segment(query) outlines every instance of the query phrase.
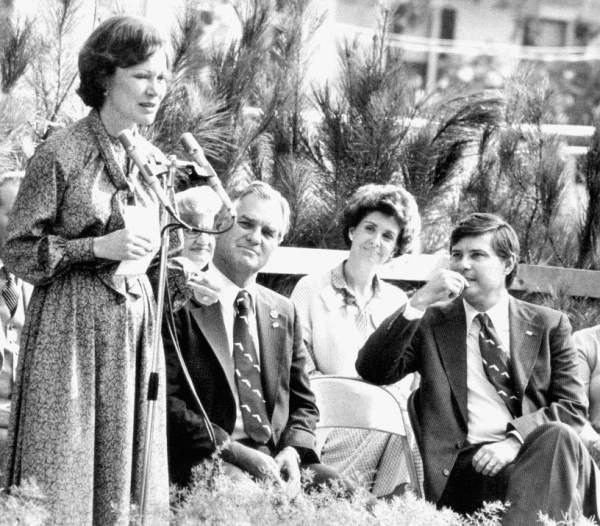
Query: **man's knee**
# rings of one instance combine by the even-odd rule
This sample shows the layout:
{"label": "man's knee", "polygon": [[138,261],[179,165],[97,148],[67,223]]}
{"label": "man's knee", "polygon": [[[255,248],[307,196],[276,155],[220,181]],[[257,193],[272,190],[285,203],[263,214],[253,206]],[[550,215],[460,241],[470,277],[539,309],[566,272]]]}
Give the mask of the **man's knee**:
{"label": "man's knee", "polygon": [[549,455],[558,455],[565,458],[570,457],[577,461],[583,455],[587,454],[586,449],[577,432],[569,425],[559,422],[544,423],[527,436],[522,452],[523,455],[539,455],[541,459],[550,458]]}
{"label": "man's knee", "polygon": [[535,442],[548,441],[554,443],[563,443],[572,446],[578,446],[582,443],[576,431],[570,426],[561,422],[550,422],[541,425],[528,436],[525,442]]}

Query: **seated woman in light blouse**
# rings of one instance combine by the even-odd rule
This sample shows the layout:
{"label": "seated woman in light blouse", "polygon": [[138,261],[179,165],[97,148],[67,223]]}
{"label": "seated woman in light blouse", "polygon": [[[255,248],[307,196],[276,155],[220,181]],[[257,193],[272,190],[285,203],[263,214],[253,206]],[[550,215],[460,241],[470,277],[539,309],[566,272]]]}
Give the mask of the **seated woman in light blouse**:
{"label": "seated woman in light blouse", "polygon": [[[381,266],[392,258],[410,251],[420,232],[420,220],[416,203],[412,195],[399,186],[369,184],[361,187],[353,194],[343,212],[343,236],[350,249],[347,259],[334,268],[318,274],[306,276],[299,281],[291,296],[297,308],[303,327],[303,336],[311,358],[308,365],[309,374],[331,374],[358,377],[355,367],[357,351],[380,323],[407,301],[407,296],[402,290],[381,280],[377,274]],[[403,456],[400,442],[381,433],[358,431],[336,430],[328,436],[322,451],[322,460],[339,470],[343,475],[357,478],[376,494],[387,493],[410,479],[403,465]],[[415,377],[411,375],[390,388],[404,408]]]}

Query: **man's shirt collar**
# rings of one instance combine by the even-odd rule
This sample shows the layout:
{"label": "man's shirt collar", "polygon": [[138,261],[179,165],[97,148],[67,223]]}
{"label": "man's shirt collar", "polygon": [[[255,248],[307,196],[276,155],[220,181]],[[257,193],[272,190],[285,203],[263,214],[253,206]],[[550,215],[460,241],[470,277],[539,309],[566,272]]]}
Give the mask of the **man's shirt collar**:
{"label": "man's shirt collar", "polygon": [[[494,327],[499,328],[507,326],[509,314],[509,296],[508,291],[504,290],[501,294],[499,301],[492,307],[486,311],[485,311],[491,320]],[[467,326],[467,331],[468,331],[476,315],[481,312],[477,310],[465,300],[463,298],[463,302]]]}
{"label": "man's shirt collar", "polygon": [[[219,294],[220,302],[224,305],[231,306],[232,307],[239,292],[242,288],[235,284],[214,265],[211,265],[211,270],[217,278],[221,286],[221,291]],[[250,295],[253,311],[255,311],[256,291],[256,283],[253,282],[244,288]]]}

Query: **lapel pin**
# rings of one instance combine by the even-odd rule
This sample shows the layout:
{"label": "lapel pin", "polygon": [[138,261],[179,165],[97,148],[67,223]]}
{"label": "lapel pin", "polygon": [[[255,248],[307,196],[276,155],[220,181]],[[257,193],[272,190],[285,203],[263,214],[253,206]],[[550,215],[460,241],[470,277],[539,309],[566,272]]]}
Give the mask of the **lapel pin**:
{"label": "lapel pin", "polygon": [[531,336],[532,336],[535,334],[531,331],[527,330],[526,333],[526,335]]}
{"label": "lapel pin", "polygon": [[278,312],[275,310],[271,310],[270,313],[269,312],[271,318],[276,319],[278,316]]}

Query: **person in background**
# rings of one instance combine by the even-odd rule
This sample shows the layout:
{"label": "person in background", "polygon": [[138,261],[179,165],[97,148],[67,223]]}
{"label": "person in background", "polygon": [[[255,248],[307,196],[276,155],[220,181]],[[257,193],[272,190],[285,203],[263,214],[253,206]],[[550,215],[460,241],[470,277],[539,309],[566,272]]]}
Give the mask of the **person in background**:
{"label": "person in background", "polygon": [[[293,304],[286,298],[256,283],[256,278],[286,234],[289,224],[289,205],[281,194],[265,183],[256,181],[239,190],[233,200],[237,217],[232,228],[216,237],[213,262],[207,272],[218,291],[216,303],[212,297],[194,295],[185,306],[174,313],[175,323],[174,329],[184,362],[213,429],[216,443],[213,442],[177,355],[174,339],[164,335],[167,364],[169,423],[169,465],[172,482],[185,487],[192,482],[192,468],[220,449],[226,474],[235,479],[272,479],[281,484],[289,494],[300,491],[300,467],[306,467],[314,472],[313,485],[339,477],[332,469],[320,463],[315,450],[315,428],[318,412],[305,369],[307,354],[301,338],[301,327]],[[225,224],[224,213],[217,218],[217,227]]]}
{"label": "person in background", "polygon": [[581,376],[584,383],[584,388],[588,401],[588,419],[581,433],[581,437],[596,462],[600,464],[600,324],[577,331],[573,334],[574,343],[578,353],[582,370]]}
{"label": "person in background", "polygon": [[[355,363],[358,351],[367,338],[384,319],[407,302],[407,296],[401,289],[385,282],[377,275],[382,266],[392,258],[410,251],[418,241],[420,230],[420,219],[416,203],[412,195],[402,188],[394,185],[367,184],[361,187],[352,195],[343,211],[343,237],[350,250],[347,259],[332,269],[301,278],[292,293],[291,298],[297,308],[303,331],[303,338],[309,353],[308,374],[327,374],[357,377]],[[322,460],[344,474],[358,480],[377,495],[387,495],[409,480],[400,440],[382,433],[357,430],[336,430],[329,433],[322,450]],[[389,388],[404,408],[414,380],[413,374]]]}
{"label": "person in background", "polygon": [[6,172],[0,176],[0,324],[0,462],[4,461],[7,442],[12,390],[16,374],[20,338],[25,318],[25,314],[31,293],[31,286],[7,271],[1,259],[2,251],[5,242],[8,216],[12,208],[23,176],[23,172]]}
{"label": "person in background", "polygon": [[[218,301],[218,291],[215,284],[207,271],[211,262],[215,244],[215,236],[195,229],[214,230],[214,220],[221,207],[221,201],[217,194],[208,186],[199,186],[186,189],[175,194],[175,202],[178,215],[183,222],[192,228],[183,230],[183,248],[180,255],[168,259],[168,304],[165,313],[169,311],[175,312],[186,305],[193,296],[197,297],[199,301],[209,304]],[[157,276],[155,272],[151,277],[152,284],[157,285]]]}
{"label": "person in background", "polygon": [[369,338],[358,354],[357,371],[367,381],[385,385],[417,370],[422,376],[414,397],[413,423],[422,455],[425,472],[425,496],[439,507],[449,507],[460,513],[472,513],[488,501],[506,501],[510,503],[502,518],[504,526],[528,526],[537,523],[540,511],[556,521],[567,519],[578,521],[581,516],[598,518],[598,470],[579,437],[586,415],[585,399],[569,322],[564,313],[510,297],[508,289],[516,274],[520,249],[517,234],[500,216],[474,212],[455,225],[450,237],[450,268],[439,270],[404,306],[387,318]]}
{"label": "person in background", "polygon": [[[209,186],[199,186],[190,188],[176,194],[176,203],[180,219],[189,225],[195,228],[211,230],[214,228],[214,218],[222,206],[216,193]],[[212,259],[215,241],[214,236],[205,232],[198,232],[190,230],[184,230],[184,247],[181,255],[193,263],[198,270],[204,269]]]}
{"label": "person in background", "polygon": [[6,487],[34,479],[43,493],[51,524],[66,526],[129,524],[133,507],[141,503],[147,431],[151,433],[145,500],[146,524],[167,524],[169,495],[166,444],[164,360],[161,352],[158,362],[159,386],[152,428],[147,428],[148,382],[152,366],[152,343],[155,326],[155,302],[144,263],[134,270],[130,265],[148,261],[159,247],[159,200],[133,166],[117,136],[128,129],[150,161],[160,154],[138,134],[138,126],[151,125],[167,89],[168,59],[165,39],[145,19],[118,15],[102,22],[87,39],[79,54],[80,98],[92,109],[85,118],[55,133],[37,148],[31,159],[11,213],[3,259],[8,270],[34,285],[23,334],[10,426]]}

